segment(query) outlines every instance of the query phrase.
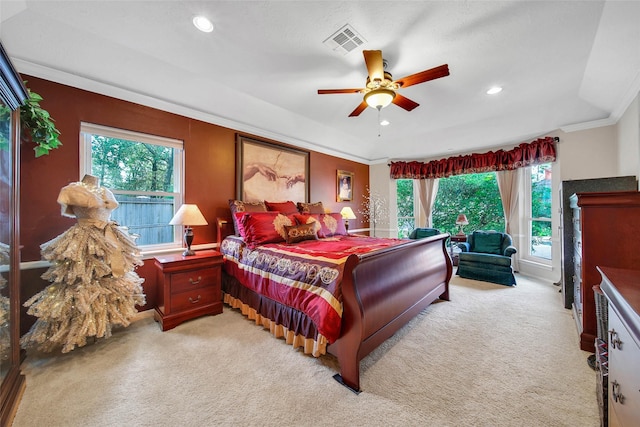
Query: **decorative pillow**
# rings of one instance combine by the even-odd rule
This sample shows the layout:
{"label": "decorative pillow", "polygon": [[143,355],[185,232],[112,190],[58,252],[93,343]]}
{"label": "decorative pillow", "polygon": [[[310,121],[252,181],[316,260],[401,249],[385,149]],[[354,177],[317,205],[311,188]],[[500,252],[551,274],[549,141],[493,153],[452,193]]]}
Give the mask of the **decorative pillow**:
{"label": "decorative pillow", "polygon": [[321,229],[320,217],[319,214],[295,214],[294,217],[298,224],[314,224],[317,233],[320,238],[325,237],[320,233]]}
{"label": "decorative pillow", "polygon": [[295,214],[298,213],[298,210],[295,203],[293,201],[279,202],[272,202],[264,201],[265,204],[268,211],[277,211],[285,215]]}
{"label": "decorative pillow", "polygon": [[236,234],[244,239],[245,237],[245,233],[244,228],[242,222],[242,218],[248,213],[244,212],[236,212],[232,214],[234,226],[236,227],[237,232]]}
{"label": "decorative pillow", "polygon": [[315,222],[317,223],[316,227],[318,230],[318,238],[324,238],[336,235],[346,235],[347,233],[342,216],[338,213],[332,213],[330,214],[310,214],[306,215],[302,214],[294,215],[297,222],[301,224],[307,224]]}
{"label": "decorative pillow", "polygon": [[286,234],[286,243],[288,244],[297,243],[306,240],[318,240],[316,225],[312,223],[309,224],[302,224],[291,226],[283,226]]}
{"label": "decorative pillow", "polygon": [[255,202],[246,202],[238,200],[230,199],[229,204],[231,212],[231,215],[234,226],[235,234],[237,235],[241,235],[236,220],[235,212],[266,212],[267,210],[266,206],[263,201]]}
{"label": "decorative pillow", "polygon": [[322,228],[322,233],[327,237],[338,235],[346,235],[347,233],[343,218],[340,213],[329,213],[320,215],[320,220]]}
{"label": "decorative pillow", "polygon": [[283,242],[286,238],[286,234],[284,226],[291,226],[295,224],[295,219],[291,216],[287,216],[283,215],[278,212],[251,212],[243,214],[241,221],[244,232],[244,241],[251,247],[262,244]]}
{"label": "decorative pillow", "polygon": [[298,211],[302,214],[324,214],[325,212],[322,202],[308,203],[298,202],[297,207]]}
{"label": "decorative pillow", "polygon": [[473,243],[474,247],[473,250],[477,252],[493,254],[502,255],[501,247],[503,235],[500,233],[495,232],[473,231]]}

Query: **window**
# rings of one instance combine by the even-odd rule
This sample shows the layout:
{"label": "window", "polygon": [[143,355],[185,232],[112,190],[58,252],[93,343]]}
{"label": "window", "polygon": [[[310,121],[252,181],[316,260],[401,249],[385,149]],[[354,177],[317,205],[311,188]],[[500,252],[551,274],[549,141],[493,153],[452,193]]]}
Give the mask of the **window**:
{"label": "window", "polygon": [[528,210],[529,251],[528,255],[544,260],[552,260],[552,222],[551,218],[552,206],[552,167],[551,163],[545,163],[528,168],[528,172],[529,194],[527,206]]}
{"label": "window", "polygon": [[[478,229],[503,231],[505,227],[504,215],[496,179],[495,172],[461,175],[439,179],[438,190],[432,213],[432,219],[433,227],[443,232],[458,234],[458,227],[454,224],[458,214],[465,213],[470,223],[463,229],[466,233]],[[414,185],[412,179],[397,179],[396,186],[398,221],[398,238],[406,238],[416,226],[415,203],[419,198],[414,193]]]}
{"label": "window", "polygon": [[408,238],[409,234],[415,229],[416,225],[415,216],[414,193],[414,185],[412,179],[396,179],[397,205],[398,238]]}
{"label": "window", "polygon": [[438,190],[432,213],[433,227],[443,232],[458,234],[458,229],[455,223],[458,214],[464,213],[469,221],[468,225],[464,226],[464,232],[468,234],[474,230],[491,230],[504,231],[505,227],[504,214],[499,193],[495,172],[459,175],[440,179]]}
{"label": "window", "polygon": [[111,218],[123,226],[128,227],[130,233],[138,235],[137,244],[147,250],[157,249],[179,245],[181,241],[180,229],[172,227],[169,222],[183,201],[183,145],[182,141],[90,124],[82,123],[80,136],[81,156],[81,175],[90,174],[99,178],[102,186],[109,188],[119,202],[119,207],[112,212]]}

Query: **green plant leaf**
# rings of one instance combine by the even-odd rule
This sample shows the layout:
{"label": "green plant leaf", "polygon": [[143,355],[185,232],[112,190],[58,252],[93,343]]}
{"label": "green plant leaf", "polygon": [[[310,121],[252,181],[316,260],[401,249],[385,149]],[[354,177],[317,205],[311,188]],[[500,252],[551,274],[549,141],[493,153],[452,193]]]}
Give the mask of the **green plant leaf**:
{"label": "green plant leaf", "polygon": [[37,145],[34,149],[36,157],[49,154],[50,150],[57,148],[62,144],[59,139],[60,132],[55,126],[54,122],[49,113],[40,106],[40,101],[44,100],[40,95],[28,89],[29,98],[26,103],[21,106],[20,111],[20,115],[23,132],[23,140],[32,142]]}

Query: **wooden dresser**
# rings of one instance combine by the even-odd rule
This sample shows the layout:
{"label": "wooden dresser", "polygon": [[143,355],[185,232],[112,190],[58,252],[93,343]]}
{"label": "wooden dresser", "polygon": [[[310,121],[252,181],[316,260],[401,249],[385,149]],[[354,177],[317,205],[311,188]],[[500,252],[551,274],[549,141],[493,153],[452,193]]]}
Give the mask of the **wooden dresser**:
{"label": "wooden dresser", "polygon": [[634,268],[640,267],[640,253],[637,242],[640,231],[640,192],[634,191],[604,193],[576,193],[571,198],[571,206],[573,210],[574,232],[574,248],[575,282],[573,311],[580,335],[580,349],[594,353],[594,344],[597,333],[597,326],[593,286],[600,284],[602,278],[595,267]]}
{"label": "wooden dresser", "polygon": [[155,311],[154,317],[161,325],[163,331],[173,328],[184,321],[205,315],[220,314],[223,310],[221,287],[221,277],[222,253],[212,250],[198,251],[192,256],[175,255],[159,256],[155,258],[155,263],[158,273],[158,299]]}
{"label": "wooden dresser", "polygon": [[608,413],[608,426],[640,426],[640,358],[640,270],[632,270],[598,267],[602,274],[602,282],[600,287],[608,302]]}

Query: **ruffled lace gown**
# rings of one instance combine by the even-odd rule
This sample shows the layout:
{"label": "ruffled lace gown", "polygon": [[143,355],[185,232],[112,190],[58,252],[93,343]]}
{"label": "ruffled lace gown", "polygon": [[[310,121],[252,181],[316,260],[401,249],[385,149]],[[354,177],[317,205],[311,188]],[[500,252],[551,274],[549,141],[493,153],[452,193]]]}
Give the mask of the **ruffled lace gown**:
{"label": "ruffled lace gown", "polygon": [[43,351],[50,351],[62,345],[63,354],[86,344],[87,337],[104,338],[111,336],[113,326],[128,326],[132,317],[137,313],[135,305],[145,305],[145,296],[141,285],[143,281],[133,269],[143,264],[133,236],[110,219],[110,214],[119,205],[112,193],[107,189],[82,182],[69,184],[61,190],[58,200],[62,207],[63,215],[77,217],[77,224],[57,237],[41,245],[42,257],[51,262],[51,267],[40,277],[51,282],[45,289],[28,300],[24,305],[29,308],[27,313],[39,317],[28,333],[21,338],[22,348],[35,347]]}

